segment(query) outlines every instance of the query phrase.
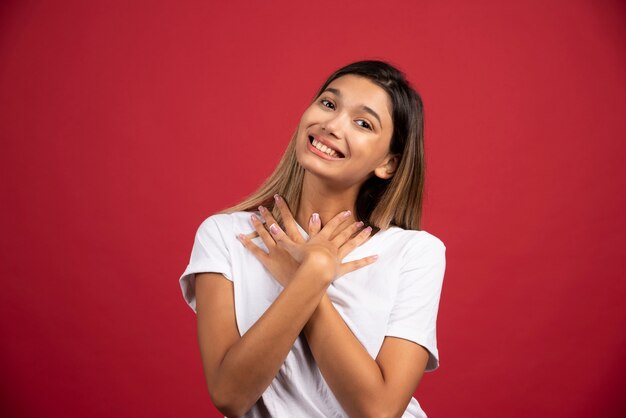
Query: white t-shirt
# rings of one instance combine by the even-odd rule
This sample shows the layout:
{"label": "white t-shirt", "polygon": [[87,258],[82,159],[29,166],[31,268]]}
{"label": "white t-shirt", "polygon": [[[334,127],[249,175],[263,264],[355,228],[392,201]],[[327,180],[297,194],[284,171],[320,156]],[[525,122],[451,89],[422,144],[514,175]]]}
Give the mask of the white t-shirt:
{"label": "white t-shirt", "polygon": [[[376,358],[386,336],[398,337],[415,342],[428,349],[429,355],[426,372],[438,368],[438,353],[436,341],[436,320],[445,267],[445,246],[439,239],[425,231],[405,230],[397,226],[377,233],[345,257],[343,263],[377,253],[380,257],[375,263],[338,278],[327,289],[328,296],[347,325],[372,357]],[[195,273],[208,272],[220,273],[233,282],[236,320],[240,335],[244,334],[262,315],[278,296],[283,288],[254,256],[236,238],[236,234],[253,232],[249,211],[229,214],[217,214],[206,219],[197,230],[189,264],[179,280],[184,298],[191,308],[196,312],[195,285]],[[305,337],[301,334],[296,340],[278,373],[257,403],[245,416],[249,418],[274,417],[348,417],[329,388],[315,362]],[[426,417],[417,400],[413,397],[402,417]],[[252,241],[267,251],[260,237]],[[308,239],[308,234],[298,225],[303,236]]]}

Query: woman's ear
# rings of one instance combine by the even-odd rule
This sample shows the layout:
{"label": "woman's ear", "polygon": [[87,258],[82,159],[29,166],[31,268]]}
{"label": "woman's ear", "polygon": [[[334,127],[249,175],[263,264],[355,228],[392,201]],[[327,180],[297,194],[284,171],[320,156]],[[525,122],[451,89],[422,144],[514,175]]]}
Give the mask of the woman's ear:
{"label": "woman's ear", "polygon": [[388,154],[384,161],[374,170],[374,174],[378,177],[382,179],[387,179],[391,178],[394,174],[397,168],[399,161],[399,155]]}

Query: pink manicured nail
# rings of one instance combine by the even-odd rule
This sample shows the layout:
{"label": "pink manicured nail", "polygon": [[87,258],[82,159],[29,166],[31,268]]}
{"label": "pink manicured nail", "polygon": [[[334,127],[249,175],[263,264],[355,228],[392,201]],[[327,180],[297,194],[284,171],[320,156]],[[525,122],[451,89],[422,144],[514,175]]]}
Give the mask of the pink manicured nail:
{"label": "pink manicured nail", "polygon": [[373,255],[371,258],[374,260],[378,260],[379,256],[377,255]]}
{"label": "pink manicured nail", "polygon": [[251,217],[252,221],[259,221],[259,218],[255,215],[257,214],[252,214]]}
{"label": "pink manicured nail", "polygon": [[312,219],[315,224],[319,223],[320,221],[319,214],[317,213],[313,213],[312,215]]}
{"label": "pink manicured nail", "polygon": [[280,199],[280,196],[277,194],[276,195],[275,193],[274,198],[277,203]]}
{"label": "pink manicured nail", "polygon": [[246,237],[242,234],[238,234],[237,237],[240,241],[243,241],[245,238]]}
{"label": "pink manicured nail", "polygon": [[259,212],[264,213],[265,209],[262,205],[258,207]]}
{"label": "pink manicured nail", "polygon": [[274,235],[277,235],[279,231],[279,229],[276,224],[272,224],[269,228],[270,232]]}
{"label": "pink manicured nail", "polygon": [[352,211],[349,210],[345,211],[342,215],[343,218],[346,218],[350,216],[351,212]]}
{"label": "pink manicured nail", "polygon": [[364,224],[362,221],[358,221],[356,225],[358,229],[359,228],[362,227]]}
{"label": "pink manicured nail", "polygon": [[368,227],[363,230],[363,231],[367,231],[368,234],[371,233],[372,229],[371,225],[370,227],[369,225]]}

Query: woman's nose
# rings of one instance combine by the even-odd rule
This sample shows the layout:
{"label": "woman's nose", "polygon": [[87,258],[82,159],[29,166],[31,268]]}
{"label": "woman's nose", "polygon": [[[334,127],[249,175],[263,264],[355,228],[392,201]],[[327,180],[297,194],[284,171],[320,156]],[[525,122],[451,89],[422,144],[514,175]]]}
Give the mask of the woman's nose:
{"label": "woman's nose", "polygon": [[327,134],[332,135],[340,139],[343,135],[345,120],[345,116],[341,113],[336,113],[331,117],[323,122],[321,125],[322,130],[324,130]]}

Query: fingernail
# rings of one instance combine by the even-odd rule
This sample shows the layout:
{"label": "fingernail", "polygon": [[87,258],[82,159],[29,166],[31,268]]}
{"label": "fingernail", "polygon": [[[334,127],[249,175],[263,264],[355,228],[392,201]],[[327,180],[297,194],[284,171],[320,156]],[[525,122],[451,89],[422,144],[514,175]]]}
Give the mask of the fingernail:
{"label": "fingernail", "polygon": [[259,212],[263,213],[265,210],[265,208],[263,206],[259,206],[258,208]]}
{"label": "fingernail", "polygon": [[374,261],[378,260],[379,256],[378,255],[374,255],[371,257]]}
{"label": "fingernail", "polygon": [[368,234],[371,233],[372,229],[371,225],[370,227],[369,225],[368,227],[363,230],[363,231],[367,231]]}
{"label": "fingernail", "polygon": [[316,224],[320,222],[319,214],[317,213],[313,213],[312,215],[312,219],[315,224],[316,222]]}
{"label": "fingernail", "polygon": [[361,221],[360,221],[358,222],[357,222],[356,226],[359,228],[363,226],[365,224]]}
{"label": "fingernail", "polygon": [[277,194],[276,195],[275,193],[274,198],[277,203],[280,199],[280,196]]}
{"label": "fingernail", "polygon": [[348,210],[344,212],[342,216],[344,218],[346,218],[350,216],[351,212],[352,211]]}
{"label": "fingernail", "polygon": [[259,218],[255,215],[257,214],[252,214],[251,217],[252,221],[259,221]]}
{"label": "fingernail", "polygon": [[272,224],[269,228],[271,233],[275,235],[278,234],[279,230],[276,224]]}
{"label": "fingernail", "polygon": [[243,234],[238,234],[237,237],[238,240],[243,241],[245,237]]}

